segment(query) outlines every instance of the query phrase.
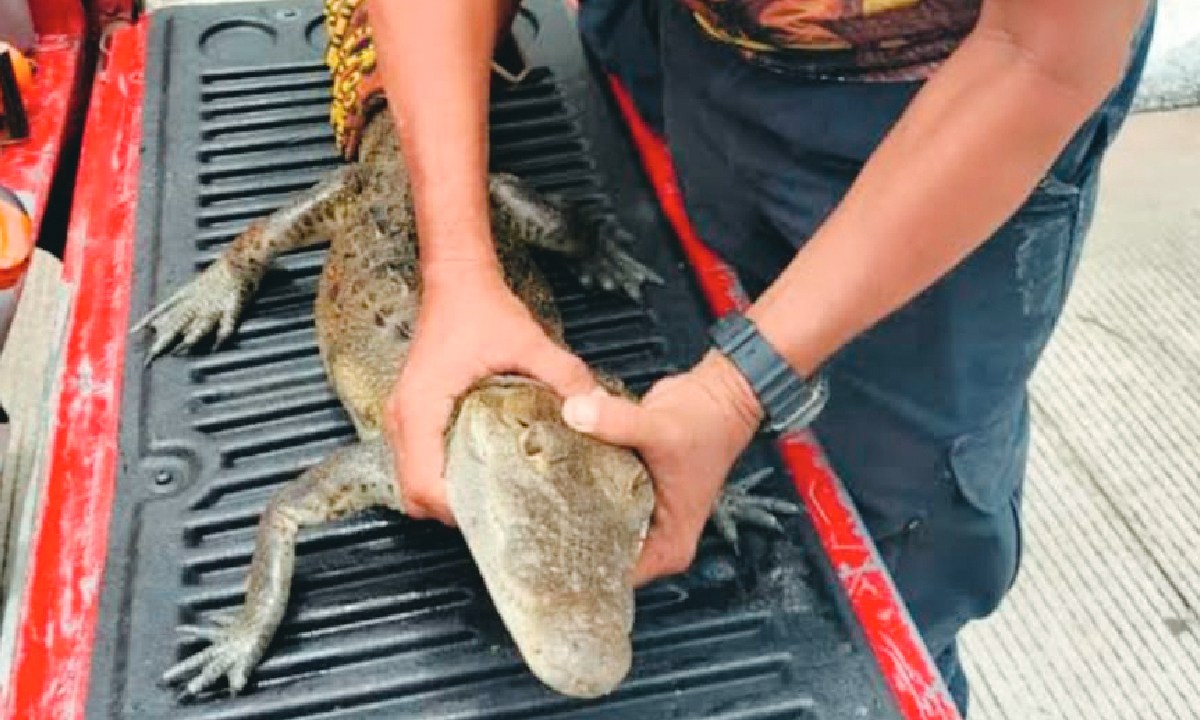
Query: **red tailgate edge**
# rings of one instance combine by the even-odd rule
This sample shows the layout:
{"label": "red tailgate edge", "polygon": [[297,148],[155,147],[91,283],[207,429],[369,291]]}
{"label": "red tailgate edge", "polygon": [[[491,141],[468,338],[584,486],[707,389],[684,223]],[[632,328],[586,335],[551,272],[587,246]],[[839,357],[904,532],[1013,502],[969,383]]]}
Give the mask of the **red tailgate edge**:
{"label": "red tailgate edge", "polygon": [[[939,674],[842,483],[831,470],[815,440],[808,434],[797,434],[782,439],[778,446],[829,558],[849,598],[850,603],[904,717],[913,720],[959,720],[959,714]],[[630,96],[617,78],[609,77],[610,85],[662,208],[687,255],[712,311],[719,315],[748,303],[734,272],[700,240],[687,217],[669,153],[662,139],[640,117]]]}
{"label": "red tailgate edge", "polygon": [[66,332],[59,399],[49,447],[49,464],[40,519],[34,539],[13,665],[4,700],[5,717],[26,720],[82,718],[86,699],[93,637],[106,552],[117,458],[117,434],[130,286],[138,184],[145,22],[132,26],[119,26],[110,34],[105,66],[98,72],[87,117],[64,263],[65,278],[75,286]]}

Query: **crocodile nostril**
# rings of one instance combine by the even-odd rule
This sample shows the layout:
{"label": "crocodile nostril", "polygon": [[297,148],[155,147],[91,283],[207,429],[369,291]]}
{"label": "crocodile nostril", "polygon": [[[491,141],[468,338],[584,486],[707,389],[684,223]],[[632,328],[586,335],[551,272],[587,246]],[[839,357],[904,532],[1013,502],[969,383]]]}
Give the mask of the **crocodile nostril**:
{"label": "crocodile nostril", "polygon": [[521,434],[519,438],[519,443],[522,451],[526,456],[533,457],[541,454],[546,450],[538,429],[529,427],[527,423],[521,423],[526,428]]}

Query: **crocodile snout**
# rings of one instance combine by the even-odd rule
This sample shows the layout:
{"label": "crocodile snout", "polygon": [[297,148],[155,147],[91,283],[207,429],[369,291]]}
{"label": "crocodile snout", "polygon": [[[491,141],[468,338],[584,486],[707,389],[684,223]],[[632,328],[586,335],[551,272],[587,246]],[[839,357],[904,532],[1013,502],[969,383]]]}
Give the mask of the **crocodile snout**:
{"label": "crocodile snout", "polygon": [[[624,680],[630,669],[632,661],[631,643],[628,637],[617,633],[569,633],[562,635],[547,635],[543,641],[534,643],[525,656],[526,662],[535,676],[552,689],[566,695],[579,698],[596,698],[610,693]],[[621,626],[614,623],[613,630]]]}

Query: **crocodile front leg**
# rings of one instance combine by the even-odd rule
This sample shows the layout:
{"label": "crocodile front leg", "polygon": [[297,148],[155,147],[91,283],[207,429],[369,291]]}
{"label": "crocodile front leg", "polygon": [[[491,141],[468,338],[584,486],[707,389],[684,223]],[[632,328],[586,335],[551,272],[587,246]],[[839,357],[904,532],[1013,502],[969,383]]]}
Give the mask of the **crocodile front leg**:
{"label": "crocodile front leg", "polygon": [[188,635],[210,641],[209,646],[178,663],[162,676],[163,682],[174,685],[191,676],[182,696],[195,695],[225,675],[232,693],[236,695],[246,684],[250,673],[262,657],[285,613],[294,569],[295,547],[299,530],[334,520],[371,507],[382,506],[400,510],[399,496],[395,491],[392,455],[383,440],[373,440],[339,449],[328,458],[276,492],[260,519],[244,605],[236,615],[228,616],[211,626],[187,626],[180,629]]}
{"label": "crocodile front leg", "polygon": [[347,166],[338,170],[308,190],[298,194],[283,207],[265,218],[258,219],[239,235],[212,265],[145,316],[131,331],[136,333],[147,327],[153,328],[156,340],[147,354],[147,364],[179,339],[178,351],[185,351],[216,328],[218,346],[231,335],[246,304],[252,296],[273,259],[284,252],[314,244],[321,239],[321,231],[335,207],[356,201],[361,189],[361,175],[356,166]]}
{"label": "crocodile front leg", "polygon": [[492,204],[494,232],[503,233],[531,246],[557,253],[573,262],[573,269],[584,288],[599,287],[607,291],[620,291],[635,300],[640,300],[642,287],[647,282],[663,284],[661,277],[632,256],[624,249],[627,239],[617,222],[610,218],[601,220],[590,217],[581,205],[570,203],[555,195],[541,195],[525,182],[513,175],[496,173],[489,176],[489,191]]}
{"label": "crocodile front leg", "polygon": [[733,547],[736,554],[740,551],[739,544],[738,523],[749,525],[776,532],[783,532],[783,527],[775,514],[797,514],[803,511],[798,505],[780,498],[752,494],[752,490],[775,471],[768,467],[741,478],[729,481],[724,488],[714,508],[711,518],[718,531]]}

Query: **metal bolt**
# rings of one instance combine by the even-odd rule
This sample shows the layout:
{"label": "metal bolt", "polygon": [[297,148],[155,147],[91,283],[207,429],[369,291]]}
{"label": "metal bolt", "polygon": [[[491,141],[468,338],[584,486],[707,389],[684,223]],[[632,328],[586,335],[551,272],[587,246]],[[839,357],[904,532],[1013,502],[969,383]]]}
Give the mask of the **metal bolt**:
{"label": "metal bolt", "polygon": [[154,477],[154,483],[159,486],[165,486],[171,484],[174,480],[173,474],[167,470],[159,470]]}

